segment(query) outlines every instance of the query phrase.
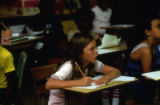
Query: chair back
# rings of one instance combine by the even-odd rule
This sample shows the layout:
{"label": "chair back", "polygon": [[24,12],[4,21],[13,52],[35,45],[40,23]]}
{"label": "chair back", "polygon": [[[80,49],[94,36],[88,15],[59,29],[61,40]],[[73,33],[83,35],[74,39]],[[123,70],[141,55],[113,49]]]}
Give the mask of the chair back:
{"label": "chair back", "polygon": [[22,51],[19,56],[16,70],[17,70],[16,74],[18,78],[18,82],[17,87],[18,91],[21,89],[22,85],[23,78],[24,68],[27,60],[27,56],[28,57],[26,52],[24,51]]}
{"label": "chair back", "polygon": [[55,72],[56,72],[57,68],[57,64],[48,64],[50,65],[45,65],[32,68],[31,67],[31,72],[33,81],[33,85],[35,90],[36,95],[39,95],[47,91],[45,88],[45,84],[49,77]]}

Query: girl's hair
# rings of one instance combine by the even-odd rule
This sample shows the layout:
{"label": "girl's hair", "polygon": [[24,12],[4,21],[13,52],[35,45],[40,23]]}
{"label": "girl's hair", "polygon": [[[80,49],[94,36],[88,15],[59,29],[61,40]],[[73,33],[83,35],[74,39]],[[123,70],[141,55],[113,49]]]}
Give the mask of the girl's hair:
{"label": "girl's hair", "polygon": [[[78,33],[74,34],[74,35],[69,43],[68,48],[68,54],[69,52],[68,60],[71,60],[72,61],[73,69],[74,67],[72,79],[77,79],[82,77],[80,73],[76,68],[75,66],[75,62],[79,63],[78,64],[81,68],[81,69],[83,68],[82,64],[82,60],[80,56],[83,54],[83,50],[90,42],[94,40],[94,39],[90,34],[84,33]],[[87,68],[88,68],[88,75],[91,76],[95,76],[94,64],[89,64]]]}
{"label": "girl's hair", "polygon": [[77,33],[73,35],[73,37],[69,43],[68,47],[70,58],[71,59],[75,61],[78,61],[79,60],[79,56],[83,53],[83,49],[92,41],[95,39],[90,35],[87,33]]}

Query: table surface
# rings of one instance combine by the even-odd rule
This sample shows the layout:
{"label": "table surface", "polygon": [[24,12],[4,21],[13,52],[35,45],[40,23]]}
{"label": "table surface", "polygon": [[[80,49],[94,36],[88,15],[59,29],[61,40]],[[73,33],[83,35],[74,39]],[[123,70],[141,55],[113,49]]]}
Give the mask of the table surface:
{"label": "table surface", "polygon": [[19,40],[9,43],[11,44],[5,45],[8,46],[12,46],[21,44],[33,41],[38,40],[43,38],[43,36],[32,36],[30,37],[26,37],[26,39],[25,40],[21,39],[23,40]]}
{"label": "table surface", "polygon": [[70,92],[75,92],[85,94],[90,94],[91,93],[100,91],[113,88],[124,85],[137,81],[139,79],[136,79],[132,81],[111,81],[106,85],[101,86],[94,89],[90,89],[78,88],[72,87],[68,88],[64,88],[65,91]]}
{"label": "table surface", "polygon": [[98,49],[98,55],[109,54],[109,53],[122,52],[127,50],[127,44],[123,44],[118,46],[106,48],[102,49]]}
{"label": "table surface", "polygon": [[117,25],[112,25],[103,27],[99,27],[102,29],[106,29],[119,30],[123,30],[133,28],[135,26],[132,24],[119,24]]}
{"label": "table surface", "polygon": [[9,44],[3,44],[5,45],[1,44],[8,49],[12,50],[24,48],[31,47],[32,46],[32,42],[38,41],[44,38],[44,36],[30,36],[32,37],[27,37],[23,39],[24,38],[17,40],[16,40],[13,42],[7,43]]}

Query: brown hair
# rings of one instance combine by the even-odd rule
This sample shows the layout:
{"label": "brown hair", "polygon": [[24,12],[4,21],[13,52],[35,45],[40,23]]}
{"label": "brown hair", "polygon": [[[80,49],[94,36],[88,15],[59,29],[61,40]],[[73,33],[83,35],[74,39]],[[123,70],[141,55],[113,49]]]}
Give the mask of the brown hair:
{"label": "brown hair", "polygon": [[[82,60],[80,57],[80,55],[84,54],[83,53],[83,50],[90,42],[94,40],[94,39],[90,34],[84,33],[76,33],[72,38],[69,44],[68,51],[69,49],[69,59],[73,60],[72,61],[72,64],[74,69],[73,72],[72,79],[78,79],[82,77],[79,71],[79,70],[76,69],[75,62],[77,62],[81,69],[83,69]],[[87,67],[88,71],[88,76],[95,76],[95,65],[90,63]]]}

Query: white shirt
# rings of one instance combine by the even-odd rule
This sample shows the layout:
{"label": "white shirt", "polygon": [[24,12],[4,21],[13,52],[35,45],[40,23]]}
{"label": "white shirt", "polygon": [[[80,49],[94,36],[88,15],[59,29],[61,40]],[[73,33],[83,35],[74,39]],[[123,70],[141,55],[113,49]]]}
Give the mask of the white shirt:
{"label": "white shirt", "polygon": [[[52,74],[51,78],[54,78],[58,80],[70,80],[72,78],[73,68],[71,61],[68,61],[64,63],[59,69],[56,73]],[[65,100],[64,91],[60,89],[53,89],[51,90],[50,91],[50,95],[48,105],[63,105],[65,104]],[[97,61],[95,65],[95,71],[98,72],[102,72],[104,65],[102,62],[98,61]],[[86,70],[87,72],[87,69]]]}
{"label": "white shirt", "polygon": [[112,14],[112,10],[113,9],[109,8],[105,11],[104,11],[100,8],[98,7],[100,6],[94,6],[96,7],[92,8],[93,13],[94,11],[95,17],[93,23],[93,31],[99,34],[105,34],[105,29],[100,29],[100,27],[109,26],[110,26],[110,19]]}

